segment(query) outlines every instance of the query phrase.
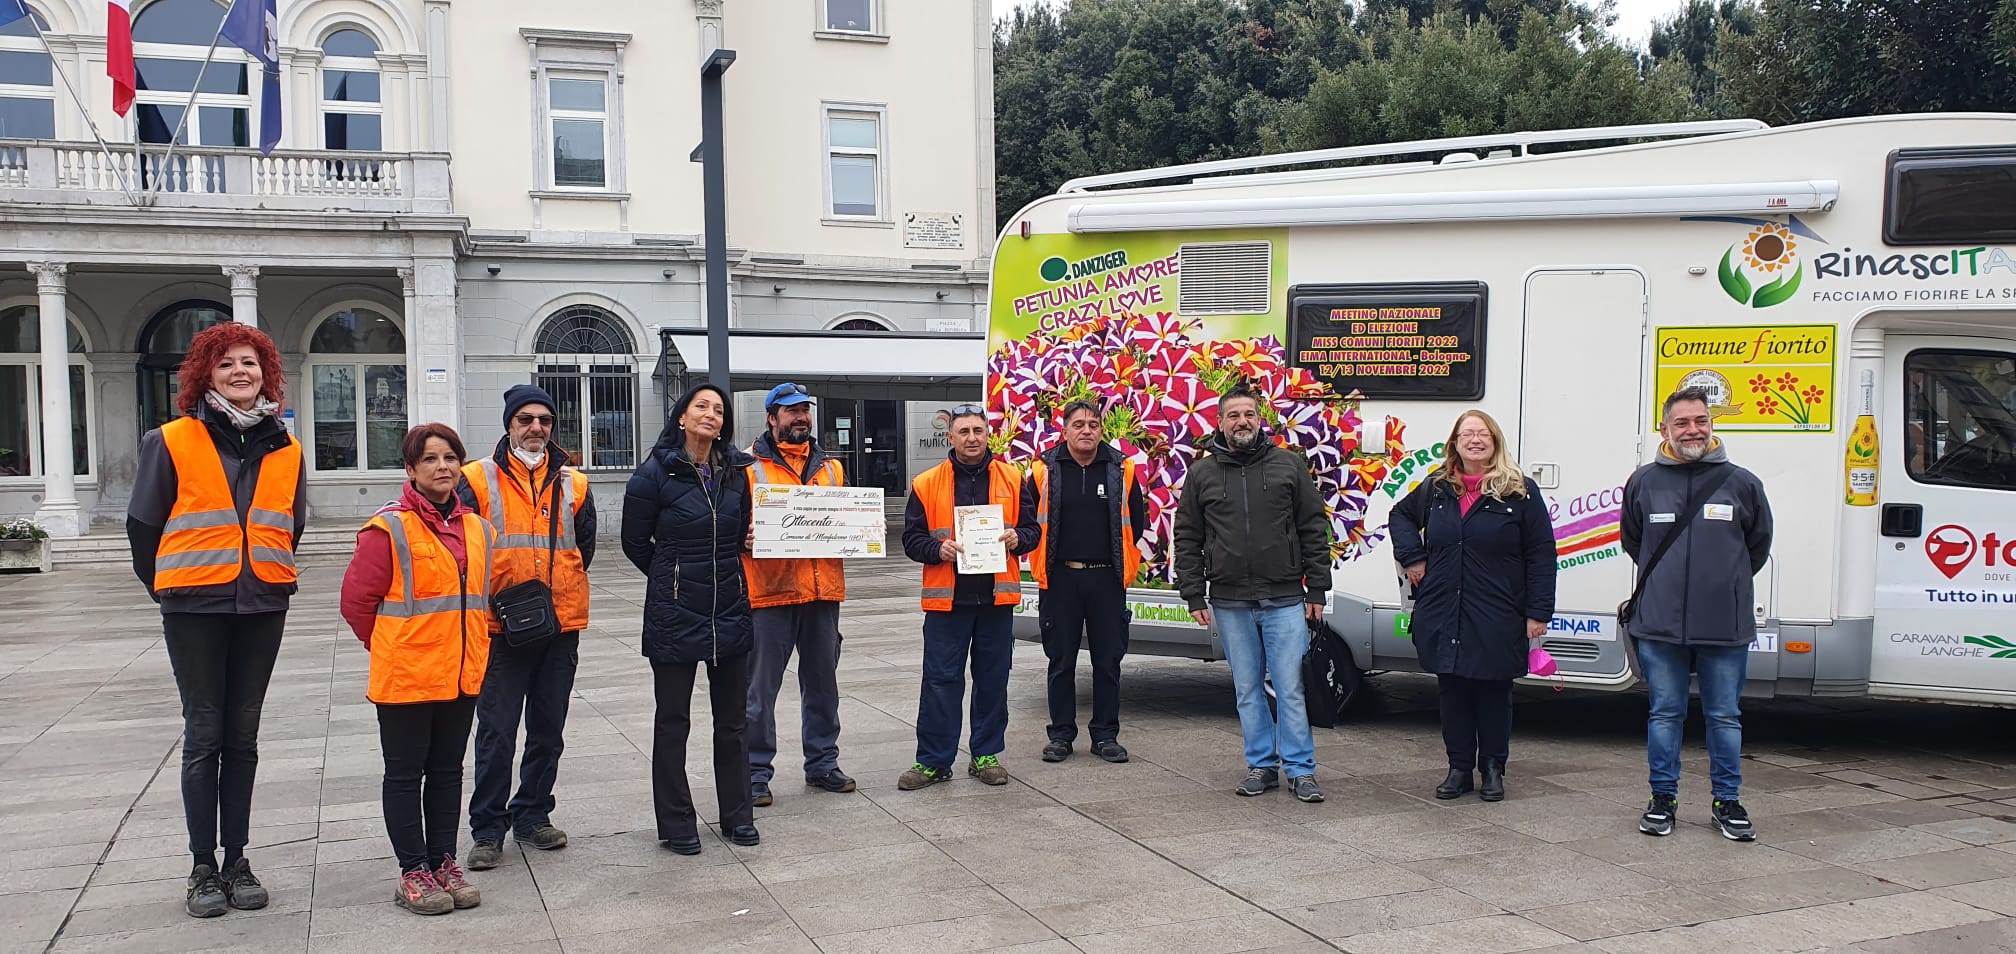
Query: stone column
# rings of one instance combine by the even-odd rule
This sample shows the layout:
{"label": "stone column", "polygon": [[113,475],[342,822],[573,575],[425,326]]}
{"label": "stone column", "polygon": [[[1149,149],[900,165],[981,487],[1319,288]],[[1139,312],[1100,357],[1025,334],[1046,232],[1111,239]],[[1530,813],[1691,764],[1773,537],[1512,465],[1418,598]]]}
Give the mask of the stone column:
{"label": "stone column", "polygon": [[415,269],[410,266],[396,269],[402,285],[402,320],[405,331],[404,337],[406,349],[408,426],[416,426],[432,419],[423,415],[420,405],[423,373],[415,304]]}
{"label": "stone column", "polygon": [[27,265],[37,275],[42,388],[41,451],[45,486],[44,499],[34,518],[53,537],[80,537],[88,525],[77,497],[73,455],[67,331],[67,263],[41,262]]}
{"label": "stone column", "polygon": [[222,267],[222,272],[231,279],[232,314],[234,322],[258,328],[258,287],[259,267],[250,265],[227,265]]}

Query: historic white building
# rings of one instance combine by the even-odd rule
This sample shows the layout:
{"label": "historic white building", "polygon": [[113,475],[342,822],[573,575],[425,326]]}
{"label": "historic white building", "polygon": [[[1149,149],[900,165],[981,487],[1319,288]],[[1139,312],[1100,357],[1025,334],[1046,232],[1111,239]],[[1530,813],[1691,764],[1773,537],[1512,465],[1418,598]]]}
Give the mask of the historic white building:
{"label": "historic white building", "polygon": [[215,321],[251,322],[275,337],[288,371],[290,424],[307,449],[311,505],[319,518],[361,516],[390,497],[401,479],[396,440],[411,423],[448,421],[482,454],[501,436],[501,391],[535,379],[561,403],[561,442],[592,466],[607,503],[658,432],[669,395],[706,375],[699,99],[702,53],[726,47],[738,55],[725,77],[731,360],[744,441],[761,425],[760,391],[791,378],[820,396],[822,435],[861,479],[900,491],[905,475],[941,455],[927,411],[979,395],[986,260],[993,240],[991,38],[986,0],[610,0],[561,6],[544,0],[280,0],[283,138],[270,157],[257,152],[261,78],[256,62],[224,43],[202,66],[226,6],[216,0],[141,0],[133,5],[139,96],[128,118],[114,115],[106,72],[103,2],[27,0],[37,17],[0,28],[0,516],[32,515],[61,536],[122,523],[138,437],[173,413],[175,368],[190,336]]}

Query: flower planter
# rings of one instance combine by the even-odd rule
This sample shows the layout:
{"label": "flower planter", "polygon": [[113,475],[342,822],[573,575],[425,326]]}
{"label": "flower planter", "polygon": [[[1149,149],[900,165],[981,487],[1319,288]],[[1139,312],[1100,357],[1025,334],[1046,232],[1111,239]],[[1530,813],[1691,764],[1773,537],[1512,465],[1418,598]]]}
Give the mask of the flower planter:
{"label": "flower planter", "polygon": [[0,572],[11,571],[47,572],[52,569],[50,540],[45,539],[0,540]]}

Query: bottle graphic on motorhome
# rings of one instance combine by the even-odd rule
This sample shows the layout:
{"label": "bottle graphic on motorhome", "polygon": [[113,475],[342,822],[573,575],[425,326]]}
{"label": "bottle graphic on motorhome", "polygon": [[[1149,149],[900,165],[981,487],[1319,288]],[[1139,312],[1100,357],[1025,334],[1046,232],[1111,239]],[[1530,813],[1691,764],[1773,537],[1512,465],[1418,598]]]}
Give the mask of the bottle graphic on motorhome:
{"label": "bottle graphic on motorhome", "polygon": [[1851,432],[1845,457],[1846,505],[1867,507],[1876,505],[1878,496],[1878,463],[1879,441],[1873,411],[1873,371],[1863,371],[1861,386],[1861,405],[1855,425]]}

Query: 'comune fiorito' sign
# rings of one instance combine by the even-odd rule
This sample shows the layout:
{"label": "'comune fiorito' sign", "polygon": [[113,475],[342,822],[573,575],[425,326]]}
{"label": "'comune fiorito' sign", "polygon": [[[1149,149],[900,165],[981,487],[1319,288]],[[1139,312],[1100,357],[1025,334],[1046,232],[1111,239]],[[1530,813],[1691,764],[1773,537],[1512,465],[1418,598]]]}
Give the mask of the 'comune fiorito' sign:
{"label": "'comune fiorito' sign", "polygon": [[1290,290],[1289,360],[1346,395],[1356,390],[1371,399],[1475,400],[1482,397],[1484,324],[1487,294],[1482,283],[1448,283],[1444,284],[1299,286]]}

